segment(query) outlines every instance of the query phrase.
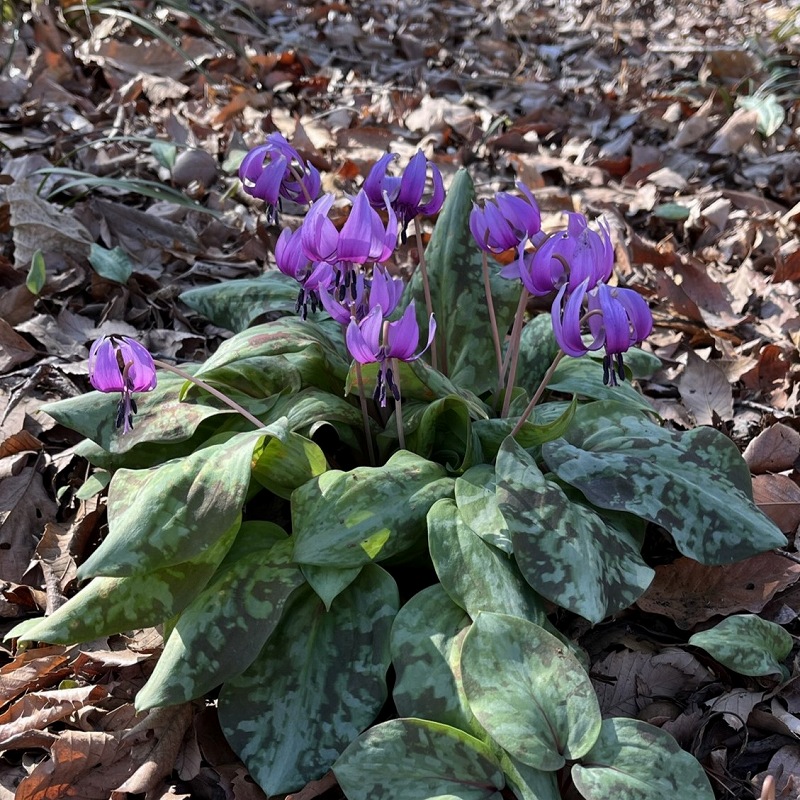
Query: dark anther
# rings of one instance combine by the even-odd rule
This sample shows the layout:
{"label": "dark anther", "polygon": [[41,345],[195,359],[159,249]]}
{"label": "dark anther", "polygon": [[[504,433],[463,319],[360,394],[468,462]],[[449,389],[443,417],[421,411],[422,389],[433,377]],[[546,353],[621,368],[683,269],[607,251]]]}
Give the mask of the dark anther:
{"label": "dark anther", "polygon": [[391,368],[387,367],[386,370],[386,382],[395,400],[398,401],[400,400],[400,394],[399,389],[396,384],[393,378],[393,373]]}

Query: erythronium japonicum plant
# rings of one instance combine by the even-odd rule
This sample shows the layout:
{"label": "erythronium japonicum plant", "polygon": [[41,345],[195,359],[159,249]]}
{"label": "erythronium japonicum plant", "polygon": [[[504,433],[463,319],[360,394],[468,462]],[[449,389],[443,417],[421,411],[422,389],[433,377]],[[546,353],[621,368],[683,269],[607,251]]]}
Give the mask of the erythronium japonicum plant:
{"label": "erythronium japonicum plant", "polygon": [[[390,155],[379,161],[339,229],[330,218],[334,196],[316,198],[299,228],[280,234],[273,268],[262,279],[187,292],[185,302],[235,333],[205,363],[179,368],[153,361],[140,343],[108,336],[91,348],[90,379],[97,392],[47,405],[48,414],[86,436],[79,450],[97,469],[95,485],[107,485],[108,536],[80,568],[81,591],[49,617],[24,621],[9,634],[21,641],[76,643],[143,626],[163,625],[165,649],[136,702],[139,709],[185,703],[216,689],[219,717],[227,739],[268,795],[293,791],[331,770],[349,799],[453,797],[554,800],[577,792],[588,800],[713,796],[703,767],[661,730],[636,719],[602,718],[582,649],[553,623],[570,612],[594,624],[631,606],[654,578],[641,550],[656,526],[671,535],[678,552],[705,564],[726,564],[783,544],[783,535],[753,504],[749,472],[732,441],[711,427],[679,432],[663,426],[633,383],[656,369],[657,360],[634,346],[652,330],[650,311],[640,294],[613,281],[613,250],[607,225],[570,213],[562,230],[543,230],[535,199],[524,186],[478,205],[468,173],[456,173],[425,253],[427,282],[419,270],[406,286],[389,273],[396,243],[410,220],[439,211],[443,182],[436,166],[419,155],[405,173],[389,175]],[[749,615],[692,643],[746,674],[779,675],[788,652],[782,629]],[[270,142],[243,161],[243,176],[273,209],[280,196],[296,199],[312,172],[287,144]],[[529,294],[554,297],[551,315],[527,316]],[[248,320],[268,309],[273,321],[247,328]],[[493,255],[508,249],[513,261],[501,269]],[[435,346],[438,369],[426,361]],[[389,700],[388,668],[395,677]]]}

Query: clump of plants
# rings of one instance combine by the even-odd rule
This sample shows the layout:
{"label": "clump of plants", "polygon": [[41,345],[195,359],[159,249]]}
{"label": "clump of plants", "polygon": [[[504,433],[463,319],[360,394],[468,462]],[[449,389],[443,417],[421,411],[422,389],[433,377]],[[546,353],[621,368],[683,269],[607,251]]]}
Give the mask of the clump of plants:
{"label": "clump of plants", "polygon": [[[21,641],[76,643],[142,626],[163,625],[165,649],[135,703],[140,710],[190,701],[218,689],[218,714],[227,739],[268,795],[293,791],[332,770],[349,800],[517,797],[521,799],[714,797],[702,766],[661,729],[632,718],[603,719],[582,650],[553,623],[569,612],[594,624],[631,606],[654,578],[641,550],[656,526],[670,534],[679,552],[704,564],[726,564],[785,543],[782,534],[753,504],[749,471],[734,444],[716,429],[666,429],[633,384],[653,372],[658,360],[635,347],[653,328],[648,305],[637,292],[614,284],[610,231],[573,212],[562,230],[544,232],[535,199],[523,185],[478,205],[468,172],[458,172],[445,199],[440,172],[419,152],[399,174],[390,154],[379,161],[351,202],[344,225],[333,224],[334,196],[319,196],[319,175],[280,137],[274,136],[242,162],[243,188],[265,201],[274,222],[285,200],[310,206],[300,228],[283,230],[265,279],[187,293],[186,302],[240,330],[206,361],[181,370],[154,360],[138,342],[109,336],[92,347],[89,373],[96,392],[46,406],[47,413],[87,437],[79,450],[95,467],[94,485],[107,485],[108,535],[78,572],[85,586],[50,617],[25,621],[9,634]],[[769,672],[789,653],[781,629],[752,617],[696,643],[714,652],[745,650],[754,625],[771,644]],[[386,270],[399,240],[416,235],[420,266],[406,285]],[[551,314],[527,316],[529,295],[553,298]],[[419,219],[439,213],[429,245],[423,249]],[[277,318],[247,328],[254,306]],[[492,255],[509,251],[511,262],[502,268]]]}

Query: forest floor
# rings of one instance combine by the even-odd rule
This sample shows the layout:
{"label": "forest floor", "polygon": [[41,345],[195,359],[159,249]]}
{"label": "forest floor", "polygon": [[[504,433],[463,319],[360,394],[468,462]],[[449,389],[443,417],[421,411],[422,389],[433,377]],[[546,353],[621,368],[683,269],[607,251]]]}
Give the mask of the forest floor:
{"label": "forest floor", "polygon": [[[726,567],[702,567],[684,558],[658,567],[656,581],[631,611],[598,627],[588,640],[603,711],[643,718],[669,731],[706,766],[720,798],[758,798],[765,775],[775,776],[778,799],[800,798],[800,671],[783,683],[710,670],[703,656],[672,646],[729,614],[750,611],[800,634],[800,558],[794,544],[800,518],[800,70],[800,14],[779,2],[667,2],[663,0],[462,0],[427,0],[178,2],[3,2],[0,101],[0,634],[23,618],[54,609],[75,591],[75,567],[95,547],[105,524],[102,496],[80,501],[75,494],[87,477],[87,462],[72,452],[79,438],[40,411],[42,404],[88,390],[86,360],[91,340],[111,331],[137,337],[160,358],[201,361],[229,334],[179,300],[186,289],[258,275],[271,265],[276,232],[238,185],[235,169],[244,152],[278,129],[322,172],[325,190],[352,191],[387,149],[407,158],[420,148],[438,165],[448,185],[458,168],[468,167],[481,198],[522,181],[533,190],[548,227],[570,209],[609,220],[620,279],[649,300],[657,327],[645,344],[664,366],[642,389],[664,421],[682,429],[708,424],[727,433],[746,455],[757,502],[789,538],[789,548]],[[26,799],[55,797],[78,776],[92,775],[84,800],[131,797],[264,798],[222,737],[210,702],[142,721],[130,702],[151,671],[162,640],[151,628],[73,648],[0,649],[0,800],[11,798],[24,778]],[[412,270],[418,254],[406,246],[399,269]]]}

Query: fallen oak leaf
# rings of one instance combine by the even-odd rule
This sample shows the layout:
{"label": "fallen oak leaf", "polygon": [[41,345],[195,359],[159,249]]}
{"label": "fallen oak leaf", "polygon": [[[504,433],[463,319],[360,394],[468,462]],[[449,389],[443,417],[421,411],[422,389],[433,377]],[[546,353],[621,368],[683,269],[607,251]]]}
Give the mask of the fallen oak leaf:
{"label": "fallen oak leaf", "polygon": [[150,728],[158,733],[153,744],[143,762],[115,791],[135,794],[147,792],[155,788],[161,780],[170,774],[177,759],[185,734],[191,723],[193,715],[193,708],[190,702],[182,705],[155,709],[124,736],[123,740],[128,741],[134,736],[140,735]]}

